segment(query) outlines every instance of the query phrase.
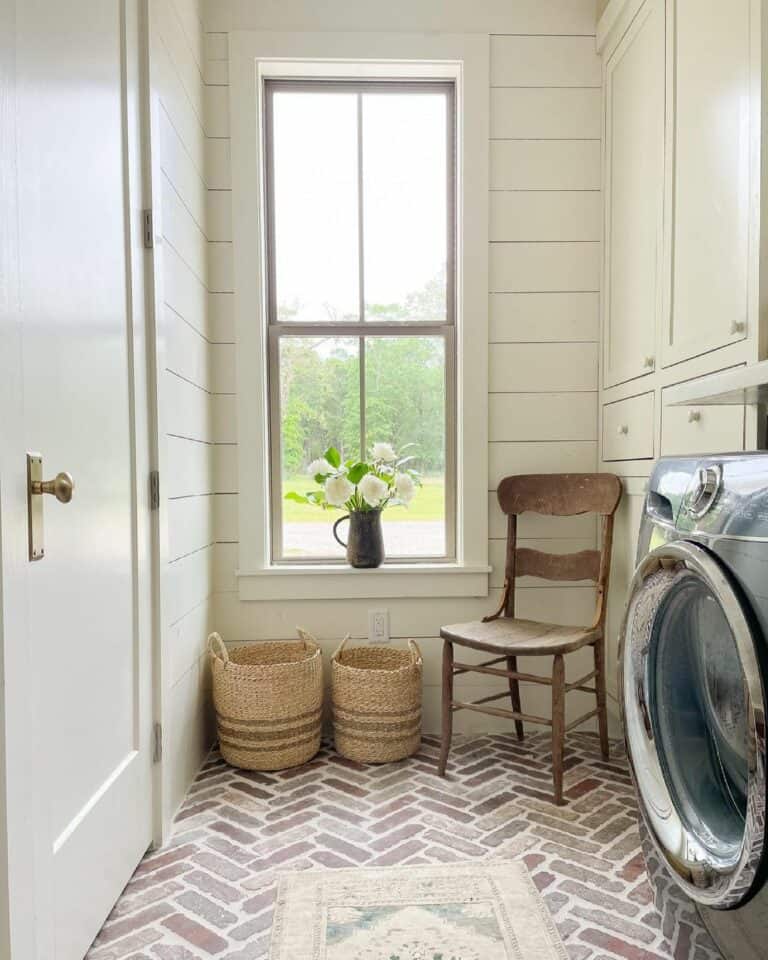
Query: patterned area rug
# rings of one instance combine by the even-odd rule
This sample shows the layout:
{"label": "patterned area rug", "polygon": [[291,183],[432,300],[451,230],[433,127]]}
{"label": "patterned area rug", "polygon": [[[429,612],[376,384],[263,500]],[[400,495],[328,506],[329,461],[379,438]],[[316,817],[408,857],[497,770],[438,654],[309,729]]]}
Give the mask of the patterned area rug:
{"label": "patterned area rug", "polygon": [[283,875],[279,884],[269,960],[533,960],[569,960],[552,920],[524,864],[511,862],[346,870]]}

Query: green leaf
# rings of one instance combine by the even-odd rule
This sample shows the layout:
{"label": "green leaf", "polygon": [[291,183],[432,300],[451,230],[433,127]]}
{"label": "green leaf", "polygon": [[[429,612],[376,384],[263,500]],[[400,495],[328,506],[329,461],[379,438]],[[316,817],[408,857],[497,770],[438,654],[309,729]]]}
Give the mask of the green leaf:
{"label": "green leaf", "polygon": [[325,482],[328,475],[318,474],[314,478],[315,482],[322,486]]}
{"label": "green leaf", "polygon": [[352,465],[348,471],[347,477],[350,483],[357,485],[363,477],[371,471],[367,463],[359,462]]}
{"label": "green leaf", "polygon": [[302,495],[292,491],[285,494],[284,499],[293,501],[299,503],[305,504],[310,502],[307,496]]}
{"label": "green leaf", "polygon": [[329,447],[327,451],[325,452],[324,457],[333,467],[338,468],[341,464],[341,456],[338,450],[334,447]]}

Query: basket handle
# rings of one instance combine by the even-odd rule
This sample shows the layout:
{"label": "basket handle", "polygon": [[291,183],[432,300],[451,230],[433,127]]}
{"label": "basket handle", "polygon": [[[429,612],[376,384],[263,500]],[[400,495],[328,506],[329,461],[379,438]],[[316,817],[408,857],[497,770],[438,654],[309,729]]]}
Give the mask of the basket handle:
{"label": "basket handle", "polygon": [[309,642],[310,642],[317,646],[317,639],[310,633],[300,626],[296,626],[296,630],[299,637],[303,642],[306,651]]}
{"label": "basket handle", "polygon": [[423,662],[423,658],[419,647],[417,643],[413,640],[409,638],[408,643],[409,648],[412,658],[412,664],[418,664]]}
{"label": "basket handle", "polygon": [[350,634],[348,632],[342,640],[334,653],[332,657],[332,661],[336,661],[341,654],[350,638]]}
{"label": "basket handle", "polygon": [[226,665],[229,661],[229,656],[228,651],[219,633],[213,631],[208,638],[208,643],[209,653],[214,657],[221,660]]}

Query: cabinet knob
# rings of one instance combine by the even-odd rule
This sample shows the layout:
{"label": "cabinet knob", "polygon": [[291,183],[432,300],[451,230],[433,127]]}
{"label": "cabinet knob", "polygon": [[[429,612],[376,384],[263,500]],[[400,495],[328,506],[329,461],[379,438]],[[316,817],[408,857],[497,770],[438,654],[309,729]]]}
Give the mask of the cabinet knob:
{"label": "cabinet knob", "polygon": [[653,369],[655,365],[655,358],[652,356],[646,356],[643,361],[644,368],[649,369]]}
{"label": "cabinet knob", "polygon": [[730,327],[731,334],[736,334],[743,333],[746,328],[746,322],[737,320],[731,323],[731,329]]}
{"label": "cabinet knob", "polygon": [[617,434],[621,436],[622,435],[627,435],[629,431],[629,428],[627,424],[623,424],[618,426],[617,430]]}
{"label": "cabinet knob", "polygon": [[692,409],[688,411],[688,423],[698,423],[701,419],[701,412],[698,410]]}

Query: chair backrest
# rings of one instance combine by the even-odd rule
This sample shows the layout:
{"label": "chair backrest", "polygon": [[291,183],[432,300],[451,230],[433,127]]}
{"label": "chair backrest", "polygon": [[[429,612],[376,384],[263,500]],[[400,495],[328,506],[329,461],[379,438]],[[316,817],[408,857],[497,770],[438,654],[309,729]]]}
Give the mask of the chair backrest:
{"label": "chair backrest", "polygon": [[[497,492],[500,507],[508,517],[507,546],[505,568],[505,594],[503,606],[505,616],[514,616],[515,578],[527,575],[553,581],[589,580],[597,584],[597,605],[594,626],[604,626],[605,603],[608,587],[614,515],[622,495],[621,480],[614,474],[534,474],[510,476],[502,479]],[[517,516],[526,512],[557,516],[570,516],[588,513],[598,514],[602,517],[601,549],[559,555],[517,546]]]}

